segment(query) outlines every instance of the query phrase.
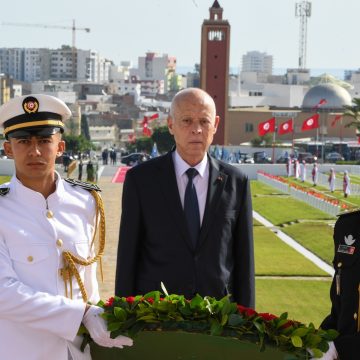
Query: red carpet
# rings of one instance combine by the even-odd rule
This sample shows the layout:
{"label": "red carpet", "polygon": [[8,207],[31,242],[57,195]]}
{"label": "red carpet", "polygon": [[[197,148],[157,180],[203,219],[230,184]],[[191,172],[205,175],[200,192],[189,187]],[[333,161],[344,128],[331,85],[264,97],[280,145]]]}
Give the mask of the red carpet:
{"label": "red carpet", "polygon": [[131,167],[125,166],[121,167],[120,166],[116,173],[112,180],[112,183],[123,183],[125,179],[125,177],[127,170]]}

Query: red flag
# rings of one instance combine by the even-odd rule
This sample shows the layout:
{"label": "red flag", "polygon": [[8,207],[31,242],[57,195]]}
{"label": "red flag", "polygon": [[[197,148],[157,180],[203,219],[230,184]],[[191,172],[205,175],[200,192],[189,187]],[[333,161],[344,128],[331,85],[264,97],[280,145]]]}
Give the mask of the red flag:
{"label": "red flag", "polygon": [[327,103],[327,100],[323,98],[323,99],[320,100],[319,103],[314,106],[312,110],[316,110],[317,109],[323,105]]}
{"label": "red flag", "polygon": [[136,139],[135,134],[128,134],[128,138],[130,143],[134,143]]}
{"label": "red flag", "polygon": [[275,130],[275,118],[273,118],[261,123],[259,123],[258,128],[258,130],[259,136],[263,136],[268,133],[274,132]]}
{"label": "red flag", "polygon": [[149,117],[149,120],[153,120],[159,118],[159,114],[157,113],[154,114]]}
{"label": "red flag", "polygon": [[142,123],[142,125],[143,125],[148,122],[153,120],[159,118],[159,114],[157,113],[154,114],[150,116],[144,116]]}
{"label": "red flag", "polygon": [[342,117],[342,115],[336,115],[331,123],[331,127],[334,127],[337,121],[341,119]]}
{"label": "red flag", "polygon": [[280,124],[278,131],[279,135],[282,135],[293,131],[293,120],[291,119],[288,120]]}
{"label": "red flag", "polygon": [[148,127],[148,123],[147,122],[143,124],[143,135],[147,137],[150,137],[152,133],[151,129]]}
{"label": "red flag", "polygon": [[319,114],[316,114],[311,117],[307,119],[303,122],[301,130],[304,131],[315,129],[319,127]]}

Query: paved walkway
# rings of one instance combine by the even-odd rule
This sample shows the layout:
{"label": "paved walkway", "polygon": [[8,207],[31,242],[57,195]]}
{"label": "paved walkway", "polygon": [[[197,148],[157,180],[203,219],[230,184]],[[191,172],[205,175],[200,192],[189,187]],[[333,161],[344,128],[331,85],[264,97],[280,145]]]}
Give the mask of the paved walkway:
{"label": "paved walkway", "polygon": [[[100,290],[100,295],[103,300],[105,300],[114,295],[114,291],[115,273],[117,252],[121,207],[121,201],[123,184],[117,183],[111,183],[112,177],[114,176],[106,176],[102,175],[99,180],[98,184],[102,190],[101,194],[104,202],[106,221],[106,242],[105,253],[102,262],[104,278],[104,282],[102,284],[100,274],[98,275]],[[117,170],[117,167],[113,168]]]}

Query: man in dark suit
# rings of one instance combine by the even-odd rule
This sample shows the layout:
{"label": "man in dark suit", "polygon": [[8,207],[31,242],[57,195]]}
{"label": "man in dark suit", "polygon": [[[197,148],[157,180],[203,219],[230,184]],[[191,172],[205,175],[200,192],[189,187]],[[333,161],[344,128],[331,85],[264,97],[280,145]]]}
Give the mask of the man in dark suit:
{"label": "man in dark suit", "polygon": [[329,343],[329,349],[322,359],[327,360],[339,359],[344,360],[356,360],[360,359],[360,242],[359,233],[360,211],[354,211],[340,216],[335,225],[334,232],[335,255],[333,261],[335,272],[331,288],[330,294],[332,305],[331,313],[323,322],[320,326],[324,329],[332,328],[338,330],[340,334],[333,342]]}
{"label": "man in dark suit", "polygon": [[[176,149],[164,155],[141,164],[129,170],[123,187],[122,210],[116,274],[116,295],[127,296],[146,293],[153,290],[160,290],[160,282],[164,283],[169,293],[183,294],[187,298],[191,298],[197,293],[218,298],[231,294],[233,301],[248,307],[254,307],[254,263],[252,229],[252,207],[248,178],[237,168],[212,158],[207,154],[219,122],[213,99],[205,92],[199,89],[190,88],[180,91],[173,99],[167,125],[176,142]],[[191,176],[186,173],[189,168],[194,168],[193,172]]]}

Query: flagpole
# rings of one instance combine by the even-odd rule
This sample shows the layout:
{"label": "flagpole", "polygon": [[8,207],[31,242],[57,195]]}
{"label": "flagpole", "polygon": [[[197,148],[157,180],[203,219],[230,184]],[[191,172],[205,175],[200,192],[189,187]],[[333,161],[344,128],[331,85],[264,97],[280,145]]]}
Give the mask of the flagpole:
{"label": "flagpole", "polygon": [[275,125],[275,131],[273,132],[273,136],[272,151],[272,162],[274,165],[275,161],[275,144],[276,134],[277,128]]}
{"label": "flagpole", "polygon": [[343,151],[342,150],[342,139],[343,141],[342,136],[342,116],[340,119],[340,129],[339,133],[340,143],[340,155],[342,156]]}
{"label": "flagpole", "polygon": [[293,117],[291,118],[292,122],[292,152],[293,156],[295,156],[294,149],[294,132],[295,128],[294,123],[294,119]]}

